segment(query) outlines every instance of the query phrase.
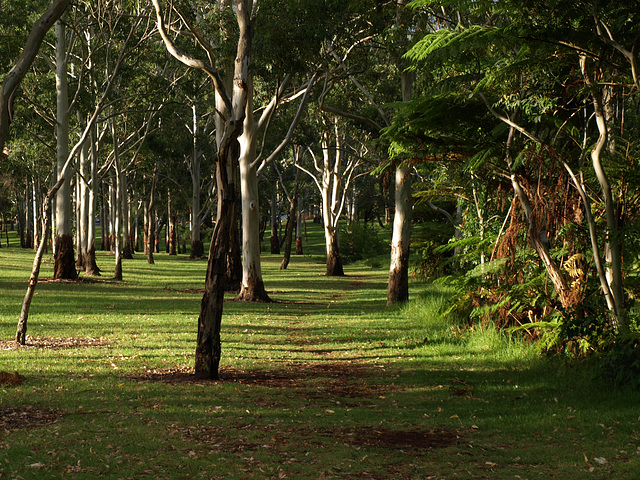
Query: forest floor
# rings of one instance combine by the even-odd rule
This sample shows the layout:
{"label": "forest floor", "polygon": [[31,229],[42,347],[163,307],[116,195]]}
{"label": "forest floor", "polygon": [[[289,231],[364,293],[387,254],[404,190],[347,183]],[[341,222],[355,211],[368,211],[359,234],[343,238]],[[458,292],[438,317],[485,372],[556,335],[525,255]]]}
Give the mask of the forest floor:
{"label": "forest floor", "polygon": [[[33,303],[26,346],[17,348],[12,341],[33,253],[3,247],[0,251],[0,419],[0,478],[219,479],[261,478],[364,479],[640,479],[640,415],[638,392],[614,389],[584,366],[539,355],[534,344],[506,337],[492,329],[462,329],[437,313],[450,294],[445,287],[417,282],[411,284],[412,300],[402,307],[386,308],[386,269],[357,264],[347,265],[345,278],[325,277],[321,256],[294,256],[288,271],[278,271],[280,258],[266,253],[263,258],[265,283],[274,302],[266,304],[237,303],[229,295],[223,320],[223,356],[220,381],[195,379],[192,368],[196,325],[206,262],[159,254],[154,265],[147,265],[141,254],[124,263],[124,282],[110,281],[112,257],[100,253],[98,263],[104,271],[100,282],[41,282]],[[43,278],[50,277],[51,259],[43,266]]]}

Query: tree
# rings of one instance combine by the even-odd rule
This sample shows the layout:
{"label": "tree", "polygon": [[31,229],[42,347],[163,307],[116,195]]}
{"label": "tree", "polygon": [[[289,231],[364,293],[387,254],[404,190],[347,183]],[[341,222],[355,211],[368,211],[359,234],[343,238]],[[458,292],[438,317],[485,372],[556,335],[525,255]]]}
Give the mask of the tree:
{"label": "tree", "polygon": [[[636,150],[636,142],[628,137],[637,124],[637,115],[629,113],[627,102],[636,96],[623,85],[637,85],[636,59],[628,47],[637,31],[634,21],[638,14],[637,5],[627,2],[612,5],[599,2],[567,3],[551,11],[548,5],[524,5],[508,1],[467,4],[463,2],[420,2],[413,4],[431,12],[441,25],[426,33],[409,53],[426,87],[417,100],[410,102],[392,127],[401,143],[413,135],[413,153],[455,159],[448,168],[463,168],[485,181],[492,176],[498,183],[498,193],[508,186],[515,200],[508,216],[510,225],[495,232],[493,252],[501,263],[486,267],[503,273],[487,275],[483,287],[492,290],[482,301],[492,302],[500,317],[518,318],[522,323],[559,313],[563,321],[552,323],[559,339],[570,347],[577,336],[588,348],[600,349],[611,331],[624,335],[629,331],[626,315],[627,300],[622,288],[625,269],[631,268],[622,255],[625,237],[632,233],[630,216],[621,215],[622,204],[628,213],[639,207],[628,195],[629,179],[635,175],[628,162]],[[523,230],[539,261],[540,268],[554,288],[553,295],[546,295],[544,281],[538,286],[538,271],[518,269],[517,240]],[[454,125],[435,114],[439,107],[460,120]],[[528,304],[528,298],[546,298],[544,308]],[[604,301],[589,302],[598,290]],[[586,264],[591,258],[595,272],[590,273]],[[624,155],[617,149],[620,143],[627,147]],[[507,278],[507,291],[498,291]],[[515,298],[527,307],[514,306]],[[479,292],[469,294],[478,301]]]}
{"label": "tree", "polygon": [[[56,63],[55,61],[57,113],[56,121],[57,157],[57,171],[62,171],[69,155],[69,141],[70,107],[68,97],[67,64],[68,52],[65,25],[62,20],[58,20],[55,25],[56,41]],[[77,278],[77,272],[75,266],[74,244],[72,232],[71,189],[70,190],[71,175],[68,175],[56,193],[56,214],[54,279],[69,279],[73,280]]]}
{"label": "tree", "polygon": [[[96,105],[79,139],[69,153],[67,158],[61,169],[57,171],[57,180],[49,190],[43,200],[42,213],[43,211],[42,224],[43,239],[48,237],[50,230],[50,215],[51,201],[67,179],[71,177],[75,168],[74,161],[76,156],[86,141],[95,123],[105,107],[107,99],[124,58],[128,43],[137,24],[134,23],[125,42],[112,71],[104,87],[102,96]],[[39,277],[40,268],[47,241],[41,241],[35,256],[27,289],[23,302],[16,332],[16,343],[24,345],[26,340],[26,336],[29,312]]]}
{"label": "tree", "polygon": [[[232,209],[235,199],[233,179],[228,177],[228,165],[238,161],[240,153],[238,138],[241,133],[249,92],[249,63],[253,34],[251,14],[251,3],[247,0],[237,0],[234,8],[239,30],[234,74],[233,91],[229,93],[217,70],[207,63],[182,52],[168,36],[158,0],[153,0],[157,16],[158,29],[168,51],[181,62],[190,67],[201,70],[211,78],[215,89],[226,107],[226,116],[223,117],[225,129],[217,146],[217,189],[218,211],[210,248],[205,286],[198,323],[198,332],[195,365],[196,375],[217,379],[221,351],[220,332],[223,309],[224,286],[226,265]],[[187,24],[187,27],[208,53],[211,59],[215,58],[213,49],[207,48],[208,44],[202,37],[199,31]]]}
{"label": "tree", "polygon": [[311,148],[307,149],[313,157],[315,173],[300,165],[296,166],[312,177],[320,193],[322,201],[322,214],[324,225],[326,253],[326,275],[331,276],[340,276],[344,274],[339,242],[339,222],[345,205],[347,194],[353,180],[357,177],[355,173],[362,160],[359,155],[349,155],[349,151],[344,144],[344,137],[337,115],[323,122],[321,146],[322,150],[322,163],[318,162],[317,156]]}

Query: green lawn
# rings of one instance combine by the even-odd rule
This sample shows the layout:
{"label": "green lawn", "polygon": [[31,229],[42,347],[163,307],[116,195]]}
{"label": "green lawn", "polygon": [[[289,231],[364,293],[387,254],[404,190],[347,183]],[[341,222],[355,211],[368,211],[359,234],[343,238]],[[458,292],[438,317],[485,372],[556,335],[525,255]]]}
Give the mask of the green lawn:
{"label": "green lawn", "polygon": [[[206,262],[158,254],[155,265],[148,265],[141,254],[124,262],[124,282],[112,282],[114,257],[98,252],[98,264],[104,271],[98,283],[39,283],[29,319],[29,346],[15,350],[6,341],[0,354],[0,370],[22,374],[23,384],[0,386],[0,478],[153,479],[303,478],[404,479],[640,479],[640,405],[637,391],[615,390],[591,376],[589,371],[553,358],[541,358],[533,345],[503,337],[492,330],[461,332],[436,313],[449,293],[444,287],[422,283],[411,284],[411,301],[403,307],[386,308],[386,270],[357,263],[346,266],[346,278],[325,277],[320,244],[305,245],[305,256],[293,256],[288,271],[278,271],[281,257],[263,254],[264,283],[276,303],[264,304],[225,303],[221,382],[196,381],[190,376]],[[12,340],[34,253],[3,246],[0,251],[0,340]],[[47,257],[41,278],[52,277],[52,260]]]}

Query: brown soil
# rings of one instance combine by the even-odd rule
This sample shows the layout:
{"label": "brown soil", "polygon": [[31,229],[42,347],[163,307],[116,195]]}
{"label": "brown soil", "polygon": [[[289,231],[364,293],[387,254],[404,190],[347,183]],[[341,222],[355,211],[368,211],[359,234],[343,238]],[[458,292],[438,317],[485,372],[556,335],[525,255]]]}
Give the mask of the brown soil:
{"label": "brown soil", "polygon": [[38,409],[30,407],[8,407],[0,406],[0,431],[14,430],[16,429],[41,426],[54,423],[64,415],[61,412],[44,409]]}
{"label": "brown soil", "polygon": [[16,372],[12,374],[4,371],[0,371],[0,386],[14,386],[22,384],[22,377]]}
{"label": "brown soil", "polygon": [[35,337],[27,336],[25,345],[20,345],[16,344],[14,339],[8,340],[0,339],[0,350],[14,350],[27,348],[46,349],[63,349],[78,348],[99,347],[108,346],[109,344],[106,340],[99,338],[85,338],[63,337],[59,338],[51,337]]}

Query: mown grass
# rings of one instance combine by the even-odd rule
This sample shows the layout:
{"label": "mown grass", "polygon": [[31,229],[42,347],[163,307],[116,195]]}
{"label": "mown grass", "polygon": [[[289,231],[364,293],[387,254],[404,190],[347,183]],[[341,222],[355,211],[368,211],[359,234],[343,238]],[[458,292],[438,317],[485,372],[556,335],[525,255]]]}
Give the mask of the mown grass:
{"label": "mown grass", "polygon": [[[195,382],[183,373],[192,366],[196,326],[206,263],[159,254],[151,267],[141,255],[124,263],[124,282],[111,282],[113,257],[99,253],[98,263],[103,270],[102,283],[40,283],[32,307],[28,333],[35,338],[94,338],[94,344],[62,349],[32,348],[0,351],[0,370],[20,373],[25,379],[19,386],[0,386],[0,413],[10,408],[61,414],[55,423],[0,431],[0,478],[152,478],[156,479],[245,478],[569,479],[640,479],[640,411],[637,391],[614,390],[584,368],[538,355],[534,345],[502,336],[493,329],[461,331],[436,313],[450,293],[442,286],[418,283],[411,285],[412,299],[406,306],[386,308],[386,271],[359,262],[346,267],[346,278],[325,277],[321,243],[309,243],[304,256],[293,256],[288,271],[279,271],[280,256],[263,255],[264,280],[275,304],[226,303],[223,324],[222,382]],[[16,248],[1,248],[0,259],[0,340],[13,338],[33,254]],[[51,259],[43,265],[42,278],[51,277]]]}

